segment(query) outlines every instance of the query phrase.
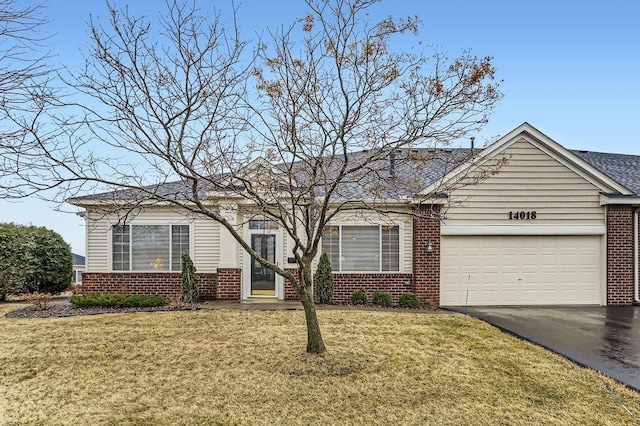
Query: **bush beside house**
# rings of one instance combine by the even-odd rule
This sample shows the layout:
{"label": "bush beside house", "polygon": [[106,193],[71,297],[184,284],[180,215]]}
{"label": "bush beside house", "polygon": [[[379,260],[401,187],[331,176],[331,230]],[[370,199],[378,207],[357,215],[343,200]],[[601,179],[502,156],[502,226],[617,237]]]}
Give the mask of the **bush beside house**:
{"label": "bush beside house", "polygon": [[72,254],[69,246],[58,233],[43,227],[25,226],[10,224],[0,224],[0,301],[5,300],[7,295],[28,292],[51,293],[60,293],[68,288],[72,279]]}
{"label": "bush beside house", "polygon": [[391,307],[393,304],[393,300],[392,295],[388,292],[374,292],[372,298],[372,303],[377,306],[382,307]]}
{"label": "bush beside house", "polygon": [[323,252],[319,260],[316,274],[315,285],[317,303],[324,304],[328,304],[332,302],[333,294],[333,275],[330,261],[326,252]]}
{"label": "bush beside house", "polygon": [[182,267],[181,276],[182,280],[181,297],[181,301],[185,303],[189,303],[193,305],[198,299],[199,295],[198,288],[198,278],[196,273],[196,269],[188,253],[184,252],[182,255]]}
{"label": "bush beside house", "polygon": [[403,308],[412,309],[418,309],[420,306],[417,296],[413,293],[404,293],[399,297],[398,302],[399,307]]}

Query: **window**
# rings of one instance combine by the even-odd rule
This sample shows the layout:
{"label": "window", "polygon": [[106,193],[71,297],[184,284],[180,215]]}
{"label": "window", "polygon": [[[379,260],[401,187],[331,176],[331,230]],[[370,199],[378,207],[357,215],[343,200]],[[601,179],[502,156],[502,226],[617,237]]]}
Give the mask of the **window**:
{"label": "window", "polygon": [[182,264],[182,253],[186,252],[189,253],[189,225],[174,225],[171,227],[172,237],[171,236],[172,244],[172,270],[177,271],[181,270]]}
{"label": "window", "polygon": [[189,252],[189,225],[126,225],[112,227],[112,270],[117,271],[181,271],[181,256],[183,252]]}
{"label": "window", "polygon": [[126,225],[127,226],[114,226],[112,229],[112,264],[113,270],[122,270],[126,271],[130,270],[130,235],[129,237],[130,226]]}
{"label": "window", "polygon": [[400,259],[399,227],[383,225],[368,226],[346,225],[325,227],[323,234],[323,249],[328,255],[334,271],[344,272],[349,271],[357,272],[378,271],[399,271]]}
{"label": "window", "polygon": [[270,220],[250,220],[249,223],[249,229],[254,230],[274,230],[279,228],[278,223],[274,221]]}

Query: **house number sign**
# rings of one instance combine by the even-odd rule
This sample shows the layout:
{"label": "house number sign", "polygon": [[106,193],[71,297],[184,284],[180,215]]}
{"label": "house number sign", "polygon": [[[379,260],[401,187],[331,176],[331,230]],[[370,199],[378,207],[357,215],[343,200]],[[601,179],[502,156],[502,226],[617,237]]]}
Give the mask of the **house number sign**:
{"label": "house number sign", "polygon": [[537,215],[536,211],[510,211],[509,214],[509,220],[535,220],[537,216]]}

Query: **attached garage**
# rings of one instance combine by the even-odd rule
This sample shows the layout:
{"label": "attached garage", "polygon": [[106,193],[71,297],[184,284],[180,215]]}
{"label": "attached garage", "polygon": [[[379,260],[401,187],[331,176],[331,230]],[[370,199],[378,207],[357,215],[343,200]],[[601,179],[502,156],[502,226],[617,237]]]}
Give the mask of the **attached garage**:
{"label": "attached garage", "polygon": [[602,240],[602,235],[564,235],[560,236],[542,235],[483,235],[459,236],[443,236],[441,242],[440,306],[489,305],[603,305]]}

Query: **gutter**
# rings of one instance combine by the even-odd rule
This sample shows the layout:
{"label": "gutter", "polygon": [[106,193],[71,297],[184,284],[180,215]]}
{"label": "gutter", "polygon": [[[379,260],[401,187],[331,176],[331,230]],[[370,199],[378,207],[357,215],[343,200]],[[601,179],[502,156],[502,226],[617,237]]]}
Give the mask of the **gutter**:
{"label": "gutter", "polygon": [[636,304],[640,304],[639,283],[639,242],[638,244],[639,237],[638,233],[639,229],[638,225],[639,223],[639,219],[640,209],[636,208],[634,212],[633,234],[634,242],[634,301]]}

